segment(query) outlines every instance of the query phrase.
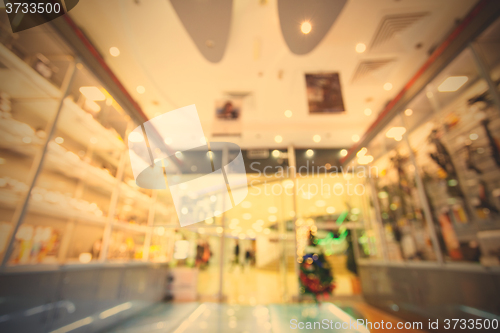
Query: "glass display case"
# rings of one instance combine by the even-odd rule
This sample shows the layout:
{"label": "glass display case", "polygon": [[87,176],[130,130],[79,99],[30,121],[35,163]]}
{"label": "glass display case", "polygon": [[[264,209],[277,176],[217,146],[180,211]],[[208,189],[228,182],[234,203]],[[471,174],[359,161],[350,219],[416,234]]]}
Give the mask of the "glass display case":
{"label": "glass display case", "polygon": [[163,197],[159,201],[157,193],[139,188],[135,183],[128,155],[127,138],[128,132],[139,125],[133,119],[137,119],[136,110],[124,110],[107,89],[47,24],[14,35],[2,28],[0,39],[0,168],[0,252],[4,265],[19,265],[77,263],[96,261],[118,260],[169,261],[172,255],[174,233],[152,226],[176,223],[172,202]]}
{"label": "glass display case", "polygon": [[375,195],[367,196],[367,201],[374,200],[373,208],[359,203],[356,207],[375,212],[383,230],[380,235],[379,250],[387,252],[387,261],[478,262],[488,266],[500,264],[499,232],[500,226],[500,108],[498,75],[500,58],[498,58],[500,21],[497,21],[457,56],[442,70],[406,105],[400,108],[388,125],[375,136],[366,147],[359,150],[353,162],[357,167],[368,166],[377,170],[371,177],[371,190]]}

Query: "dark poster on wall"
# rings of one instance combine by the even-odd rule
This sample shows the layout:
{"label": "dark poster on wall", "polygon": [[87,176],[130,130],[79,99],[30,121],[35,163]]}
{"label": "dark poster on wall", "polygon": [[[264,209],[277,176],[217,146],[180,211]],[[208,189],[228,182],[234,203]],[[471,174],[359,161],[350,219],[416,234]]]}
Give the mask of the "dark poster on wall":
{"label": "dark poster on wall", "polygon": [[320,73],[318,74],[306,74],[306,81],[308,105],[310,114],[324,114],[341,113],[345,111],[341,90],[341,87],[338,73]]}

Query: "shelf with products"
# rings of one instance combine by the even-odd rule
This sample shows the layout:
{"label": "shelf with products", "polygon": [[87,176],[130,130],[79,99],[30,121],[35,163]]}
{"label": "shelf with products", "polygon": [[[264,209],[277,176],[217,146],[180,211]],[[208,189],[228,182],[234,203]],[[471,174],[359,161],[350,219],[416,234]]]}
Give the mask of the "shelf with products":
{"label": "shelf with products", "polygon": [[60,99],[62,95],[61,91],[53,84],[43,77],[34,69],[28,64],[21,59],[4,45],[0,44],[0,62],[5,66],[0,69],[0,73],[3,79],[0,82],[0,90],[6,92],[14,99],[38,99],[45,98]]}
{"label": "shelf with products", "polygon": [[[136,103],[125,103],[129,96],[122,96],[120,90],[109,85],[104,87],[101,80],[82,63],[77,62],[65,43],[55,34],[45,34],[41,30],[39,35],[52,43],[39,43],[43,51],[31,46],[32,36],[22,35],[7,46],[0,44],[0,168],[0,210],[4,217],[0,223],[0,231],[6,231],[7,236],[0,239],[0,257],[5,254],[8,244],[13,241],[7,266],[47,264],[88,263],[98,260],[143,260],[145,246],[154,246],[151,257],[157,262],[169,257],[165,249],[165,241],[159,234],[155,234],[155,244],[151,245],[153,207],[158,215],[168,219],[174,212],[169,201],[155,202],[152,191],[142,189],[133,184],[133,174],[128,159],[125,139],[128,129],[138,126],[131,120],[137,118]],[[107,258],[100,258],[101,247],[109,243]],[[46,143],[42,165],[34,164]],[[30,184],[29,175],[33,175],[38,170],[35,184]],[[13,221],[21,206],[24,210],[17,221]],[[36,62],[46,57],[45,69]],[[125,110],[116,100],[123,101],[130,109]],[[47,133],[54,126],[53,136],[47,139]],[[26,199],[26,194],[32,185],[30,196]],[[114,92],[117,96],[111,96],[107,89]],[[167,230],[162,237],[170,237]],[[57,121],[52,123],[59,110]]]}
{"label": "shelf with products", "polygon": [[[383,226],[383,234],[380,238],[384,242],[389,261],[426,260],[431,262],[443,259],[447,262],[500,262],[498,247],[493,245],[492,240],[499,240],[494,231],[500,229],[500,111],[487,75],[492,73],[481,68],[481,59],[477,57],[472,48],[467,48],[458,55],[419,93],[406,105],[402,107],[386,127],[380,130],[356,159],[360,165],[363,159],[379,171],[373,179],[376,202],[380,208],[379,216]],[[494,65],[498,68],[498,58]],[[495,260],[485,260],[497,256]]]}

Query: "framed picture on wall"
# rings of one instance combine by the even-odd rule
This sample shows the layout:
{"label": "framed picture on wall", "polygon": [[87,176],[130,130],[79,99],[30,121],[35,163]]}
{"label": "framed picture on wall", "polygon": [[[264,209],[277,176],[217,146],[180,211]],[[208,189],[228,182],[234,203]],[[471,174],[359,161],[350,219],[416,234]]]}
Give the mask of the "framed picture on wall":
{"label": "framed picture on wall", "polygon": [[338,73],[319,73],[315,74],[305,74],[306,78],[306,86],[308,105],[310,114],[326,114],[341,113],[345,111],[342,95],[340,81]]}
{"label": "framed picture on wall", "polygon": [[218,99],[215,102],[215,119],[213,123],[213,135],[218,136],[226,136],[241,135],[241,121],[243,106],[243,97],[237,96],[224,96],[224,98]]}

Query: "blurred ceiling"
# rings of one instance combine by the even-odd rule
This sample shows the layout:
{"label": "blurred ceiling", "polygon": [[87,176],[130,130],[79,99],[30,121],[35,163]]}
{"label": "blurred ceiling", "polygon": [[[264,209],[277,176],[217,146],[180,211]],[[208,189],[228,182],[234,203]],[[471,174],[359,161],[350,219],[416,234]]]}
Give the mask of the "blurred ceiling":
{"label": "blurred ceiling", "polygon": [[[450,31],[459,19],[464,17],[477,1],[470,0],[351,0],[347,2],[322,40],[308,54],[298,55],[290,51],[281,28],[277,0],[239,0],[233,2],[229,34],[226,47],[219,62],[208,61],[199,50],[216,44],[194,42],[180,18],[188,12],[178,15],[171,2],[166,0],[85,0],[69,13],[100,51],[110,66],[150,118],[186,105],[196,104],[205,134],[212,141],[232,141],[243,148],[284,147],[291,145],[304,148],[327,147],[342,148],[351,146],[353,134],[361,136],[377,114],[427,59],[429,50],[440,42]],[[346,113],[332,115],[310,115],[308,111],[304,73],[339,72]],[[229,95],[247,94],[241,120],[241,136],[213,138],[215,114],[215,101]],[[310,11],[304,13],[303,19],[311,23],[311,35],[296,34],[297,38],[313,37],[314,29],[328,24],[329,15],[315,15]],[[296,21],[296,29],[300,32],[301,24],[295,11],[288,21],[287,26]],[[121,54],[115,58],[109,51],[112,46],[118,48]],[[355,49],[360,42],[366,45],[366,50],[360,54]],[[285,110],[293,111],[291,117],[285,117]],[[385,83],[391,83],[392,89],[384,90]],[[138,93],[137,86],[145,87],[144,93]],[[275,142],[276,134],[284,139],[279,143]],[[322,137],[318,143],[312,139],[315,135]],[[204,24],[218,20],[203,19]],[[198,0],[203,3],[220,0]]]}

